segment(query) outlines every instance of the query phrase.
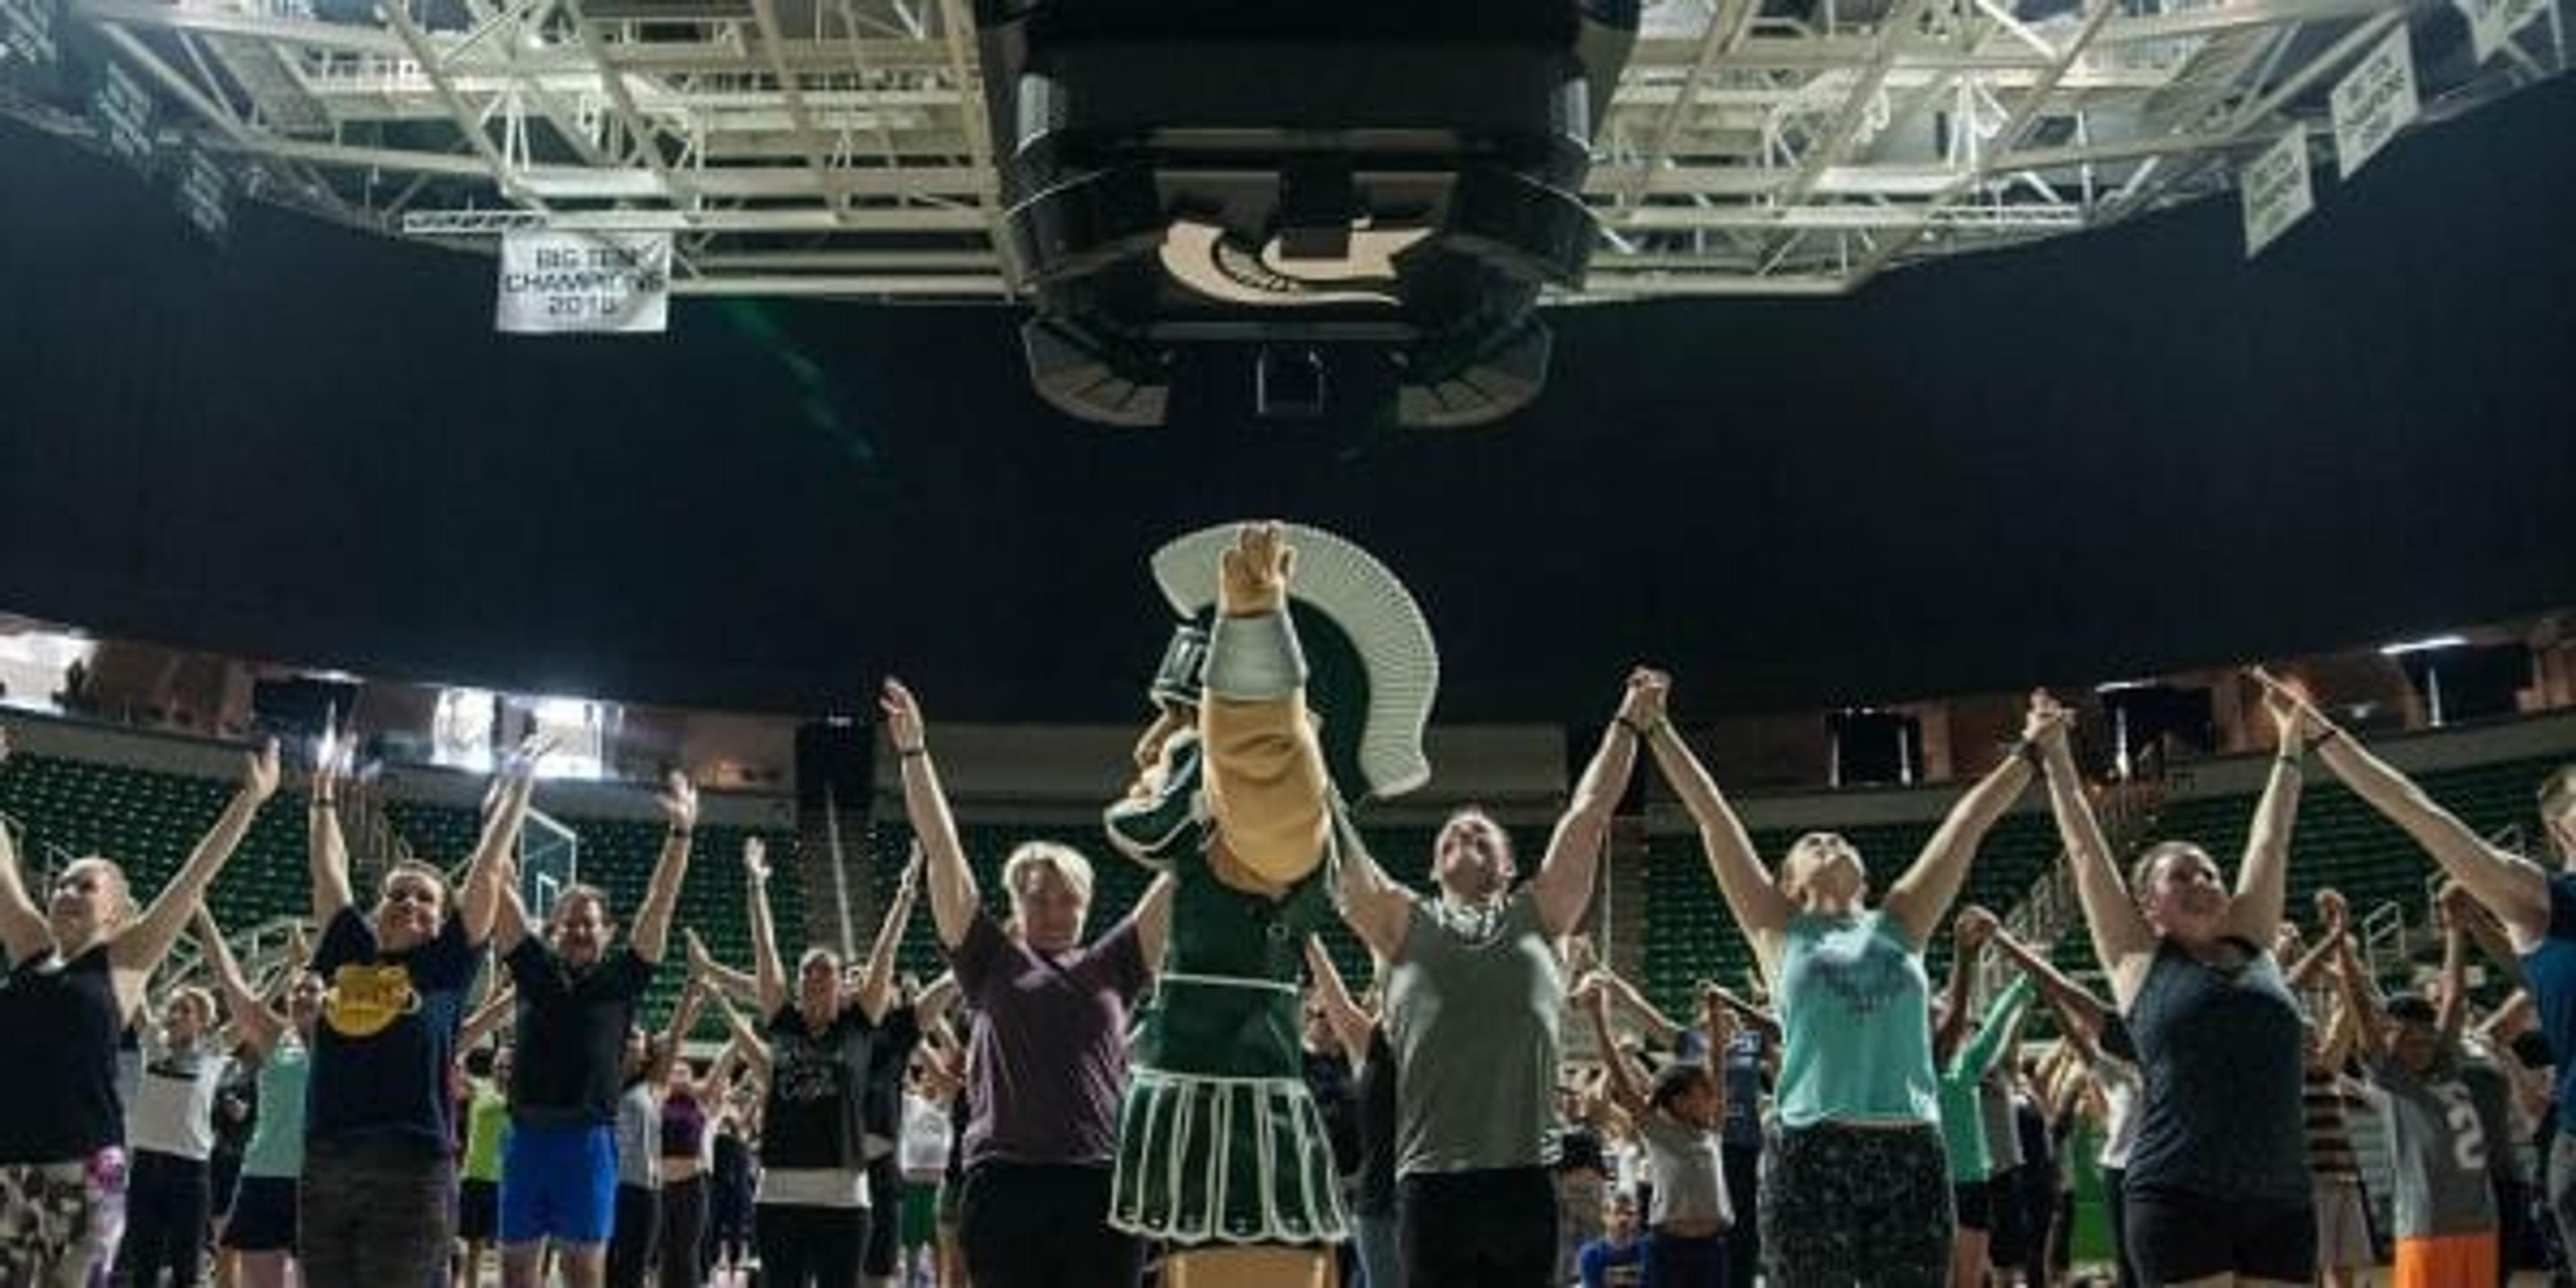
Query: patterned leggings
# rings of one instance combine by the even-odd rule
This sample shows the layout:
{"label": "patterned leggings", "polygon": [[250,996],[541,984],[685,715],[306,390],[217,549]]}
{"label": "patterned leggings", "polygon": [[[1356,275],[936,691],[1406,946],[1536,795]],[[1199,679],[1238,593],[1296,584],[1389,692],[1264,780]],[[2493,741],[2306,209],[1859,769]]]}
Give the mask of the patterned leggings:
{"label": "patterned leggings", "polygon": [[0,1286],[7,1288],[82,1288],[112,1263],[123,1233],[127,1172],[124,1151],[112,1147],[84,1162],[0,1166]]}
{"label": "patterned leggings", "polygon": [[1766,1281],[1808,1288],[1938,1288],[1946,1282],[1953,1218],[1946,1160],[1937,1126],[1869,1128],[1821,1122],[1805,1128],[1775,1129],[1760,1186],[1760,1233]]}

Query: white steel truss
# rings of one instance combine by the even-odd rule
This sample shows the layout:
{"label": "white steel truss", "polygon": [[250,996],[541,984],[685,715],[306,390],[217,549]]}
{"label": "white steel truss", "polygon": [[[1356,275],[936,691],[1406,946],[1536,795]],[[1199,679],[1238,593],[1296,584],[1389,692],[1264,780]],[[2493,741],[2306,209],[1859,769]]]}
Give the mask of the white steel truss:
{"label": "white steel truss", "polygon": [[[201,0],[67,0],[70,17],[180,109],[163,119],[248,171],[253,192],[365,228],[428,242],[480,247],[512,227],[674,232],[673,290],[682,294],[995,300],[1011,294],[993,234],[1000,211],[966,0]],[[2328,140],[2326,88],[2386,30],[2438,21],[2447,0],[1658,0],[1616,90],[1586,189],[1603,228],[1586,283],[1556,303],[1676,295],[1841,293],[1904,264],[2086,230],[2228,188],[2236,162],[2295,126]],[[2565,0],[2552,0],[2493,58],[2474,66],[2466,45],[2424,67],[2424,127],[2565,68]],[[76,131],[81,120],[1,93],[0,108]]]}

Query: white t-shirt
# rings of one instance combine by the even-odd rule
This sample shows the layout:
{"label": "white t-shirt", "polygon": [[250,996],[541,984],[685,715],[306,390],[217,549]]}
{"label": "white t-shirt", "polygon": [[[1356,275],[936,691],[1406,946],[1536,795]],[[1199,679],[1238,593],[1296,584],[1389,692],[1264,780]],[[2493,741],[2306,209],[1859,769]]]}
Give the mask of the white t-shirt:
{"label": "white t-shirt", "polygon": [[2140,1118],[2138,1101],[2140,1092],[2139,1075],[2134,1065],[2112,1057],[2106,1057],[2096,1062],[2094,1070],[2108,1109],[2104,1140],[2097,1163],[2104,1169],[2125,1170],[2135,1141]]}
{"label": "white t-shirt", "polygon": [[914,1179],[933,1178],[943,1175],[947,1167],[952,1141],[952,1119],[946,1107],[908,1092],[904,1095],[898,1166],[905,1177]]}
{"label": "white t-shirt", "polygon": [[134,1093],[127,1106],[126,1131],[129,1147],[138,1152],[150,1152],[201,1162],[209,1158],[215,1141],[212,1114],[219,1086],[231,1070],[230,1058],[198,1048],[181,1053],[158,1049],[148,1052],[139,1069]]}

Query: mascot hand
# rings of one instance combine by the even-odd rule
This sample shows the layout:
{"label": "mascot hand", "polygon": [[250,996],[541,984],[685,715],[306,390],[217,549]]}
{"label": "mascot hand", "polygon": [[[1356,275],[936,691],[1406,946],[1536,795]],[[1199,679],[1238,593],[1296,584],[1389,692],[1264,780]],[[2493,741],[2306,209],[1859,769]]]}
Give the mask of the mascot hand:
{"label": "mascot hand", "polygon": [[1239,530],[1235,546],[1222,553],[1219,610],[1227,616],[1254,616],[1284,609],[1287,587],[1294,561],[1294,554],[1277,523],[1246,524]]}

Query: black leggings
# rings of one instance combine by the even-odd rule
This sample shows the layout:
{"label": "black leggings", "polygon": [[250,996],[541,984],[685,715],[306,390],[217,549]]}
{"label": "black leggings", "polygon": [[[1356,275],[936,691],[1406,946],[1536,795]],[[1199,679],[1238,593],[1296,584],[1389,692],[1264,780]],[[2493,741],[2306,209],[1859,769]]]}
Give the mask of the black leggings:
{"label": "black leggings", "polygon": [[1726,1236],[1730,1282],[1750,1288],[1756,1281],[1760,1255],[1759,1222],[1751,1217],[1759,1211],[1758,1184],[1763,1151],[1760,1145],[1722,1144],[1723,1173],[1731,1211],[1739,1217]]}
{"label": "black leggings", "polygon": [[168,1269],[178,1288],[194,1288],[199,1279],[210,1218],[210,1170],[208,1162],[149,1151],[137,1151],[132,1157],[127,1198],[127,1226],[119,1261],[119,1279],[146,1288],[156,1284],[161,1270]]}
{"label": "black leggings", "polygon": [[660,1209],[657,1190],[620,1184],[617,1189],[613,1236],[607,1253],[606,1288],[640,1288],[653,1264],[660,1221]]}
{"label": "black leggings", "polygon": [[2180,1283],[2225,1273],[2295,1283],[2309,1283],[2316,1274],[2318,1258],[2317,1218],[2313,1204],[2268,1202],[2142,1188],[2132,1185],[2125,1188],[2126,1230],[2131,1260],[2144,1283]]}
{"label": "black leggings", "polygon": [[961,1202],[960,1234],[970,1279],[977,1288],[1135,1288],[1142,1270],[1142,1244],[1107,1225],[1112,1174],[1109,1167],[982,1162],[967,1170]]}
{"label": "black leggings", "polygon": [[661,1191],[661,1227],[659,1243],[659,1288],[693,1288],[704,1280],[703,1248],[708,1214],[708,1178],[702,1174],[682,1180],[666,1182]]}
{"label": "black leggings", "polygon": [[894,1278],[898,1273],[900,1231],[905,1183],[896,1155],[889,1153],[867,1164],[868,1188],[873,1212],[882,1216],[872,1221],[863,1253],[862,1269],[870,1278]]}
{"label": "black leggings", "polygon": [[1546,1168],[1531,1167],[1414,1174],[1400,1178],[1398,1193],[1399,1240],[1404,1283],[1415,1288],[1547,1288],[1553,1272],[1558,1215],[1552,1182]]}
{"label": "black leggings", "polygon": [[2117,1279],[2117,1288],[2139,1288],[2139,1283],[2129,1256],[2126,1230],[2125,1169],[2104,1167],[2100,1171],[2104,1205],[2108,1222]]}
{"label": "black leggings", "polygon": [[1660,1288],[1730,1288],[1727,1239],[1724,1235],[1693,1237],[1672,1237],[1655,1230],[1646,1236],[1646,1282]]}
{"label": "black leggings", "polygon": [[857,1283],[871,1216],[868,1208],[762,1204],[756,1210],[754,1240],[761,1257],[761,1288],[849,1288]]}

